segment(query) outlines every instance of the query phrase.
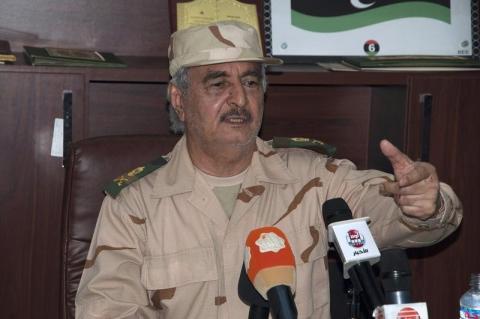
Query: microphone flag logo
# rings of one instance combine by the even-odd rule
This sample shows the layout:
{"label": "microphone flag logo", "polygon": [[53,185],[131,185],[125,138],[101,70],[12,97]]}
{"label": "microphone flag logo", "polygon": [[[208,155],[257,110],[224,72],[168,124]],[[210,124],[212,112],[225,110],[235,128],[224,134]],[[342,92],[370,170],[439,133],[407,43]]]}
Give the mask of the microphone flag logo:
{"label": "microphone flag logo", "polygon": [[406,307],[402,309],[401,309],[397,316],[397,319],[421,319],[421,318],[418,312],[414,309],[410,307]]}
{"label": "microphone flag logo", "polygon": [[285,240],[273,232],[270,232],[266,233],[262,233],[259,237],[255,242],[255,244],[259,247],[259,251],[262,253],[269,252],[274,252],[276,253],[282,249],[286,247],[285,244]]}
{"label": "microphone flag logo", "polygon": [[350,246],[355,248],[359,248],[363,247],[365,243],[365,239],[364,237],[358,230],[354,229],[350,229],[347,233],[346,238],[347,241]]}

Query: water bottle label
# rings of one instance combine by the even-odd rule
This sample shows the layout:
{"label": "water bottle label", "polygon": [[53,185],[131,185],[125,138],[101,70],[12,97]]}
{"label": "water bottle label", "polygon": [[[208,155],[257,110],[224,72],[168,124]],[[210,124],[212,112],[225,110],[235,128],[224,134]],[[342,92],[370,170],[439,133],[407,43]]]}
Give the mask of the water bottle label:
{"label": "water bottle label", "polygon": [[461,307],[460,310],[460,319],[480,319],[480,309],[474,309],[466,307]]}

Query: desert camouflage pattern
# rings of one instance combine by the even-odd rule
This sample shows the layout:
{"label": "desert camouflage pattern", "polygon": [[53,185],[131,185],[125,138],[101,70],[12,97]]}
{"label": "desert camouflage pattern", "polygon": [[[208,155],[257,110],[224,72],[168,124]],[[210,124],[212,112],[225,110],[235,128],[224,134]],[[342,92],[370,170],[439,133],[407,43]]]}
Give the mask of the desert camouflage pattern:
{"label": "desert camouflage pattern", "polygon": [[267,64],[280,64],[283,62],[279,59],[264,56],[259,36],[255,28],[247,24],[236,21],[221,21],[210,24],[197,26],[177,31],[171,35],[168,52],[169,62],[169,71],[172,76],[182,67],[196,66],[239,61],[255,61]]}
{"label": "desert camouflage pattern", "polygon": [[357,170],[349,160],[339,160],[304,149],[292,148],[273,148],[261,139],[257,139],[257,148],[238,195],[232,215],[229,219],[215,195],[191,162],[184,135],[166,158],[167,163],[126,187],[116,197],[106,196],[100,213],[76,299],[76,318],[106,318],[243,319],[248,317],[249,307],[240,300],[238,294],[238,283],[245,250],[245,240],[251,230],[268,225],[278,227],[288,238],[295,258],[296,268],[295,302],[298,310],[298,318],[314,318],[329,319],[330,294],[327,263],[328,241],[326,228],[322,217],[321,204],[330,198],[341,197],[347,201],[355,217],[371,216],[370,229],[380,249],[394,246],[413,247],[430,245],[437,242],[455,230],[463,217],[461,203],[448,185],[440,184],[442,207],[434,218],[424,221],[404,215],[391,197],[382,195],[381,186],[394,176],[375,170]]}

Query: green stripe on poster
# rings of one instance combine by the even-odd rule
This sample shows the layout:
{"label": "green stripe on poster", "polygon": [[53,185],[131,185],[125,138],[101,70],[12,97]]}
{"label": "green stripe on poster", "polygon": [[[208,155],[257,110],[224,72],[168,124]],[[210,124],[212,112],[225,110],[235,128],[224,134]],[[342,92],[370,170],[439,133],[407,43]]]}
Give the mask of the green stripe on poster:
{"label": "green stripe on poster", "polygon": [[366,11],[334,17],[318,17],[303,14],[292,10],[292,25],[308,31],[319,32],[334,32],[345,31],[367,26],[387,21],[404,18],[417,17],[421,17],[435,19],[450,24],[450,10],[443,6],[431,3],[419,2],[411,2],[407,3],[401,3],[389,5]]}

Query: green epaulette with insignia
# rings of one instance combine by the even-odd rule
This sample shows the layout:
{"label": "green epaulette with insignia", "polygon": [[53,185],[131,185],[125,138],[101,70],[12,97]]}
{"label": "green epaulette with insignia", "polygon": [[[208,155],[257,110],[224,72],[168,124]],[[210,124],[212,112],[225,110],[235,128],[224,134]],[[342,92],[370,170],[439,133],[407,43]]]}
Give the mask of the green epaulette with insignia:
{"label": "green epaulette with insignia", "polygon": [[336,147],[325,143],[319,140],[309,138],[291,137],[274,137],[270,144],[274,148],[300,148],[309,149],[328,156],[329,157],[334,155],[336,151]]}
{"label": "green epaulette with insignia", "polygon": [[143,166],[138,167],[125,174],[122,175],[116,178],[107,185],[104,190],[106,194],[114,198],[126,187],[138,180],[154,171],[167,163],[167,160],[163,157],[159,158]]}

